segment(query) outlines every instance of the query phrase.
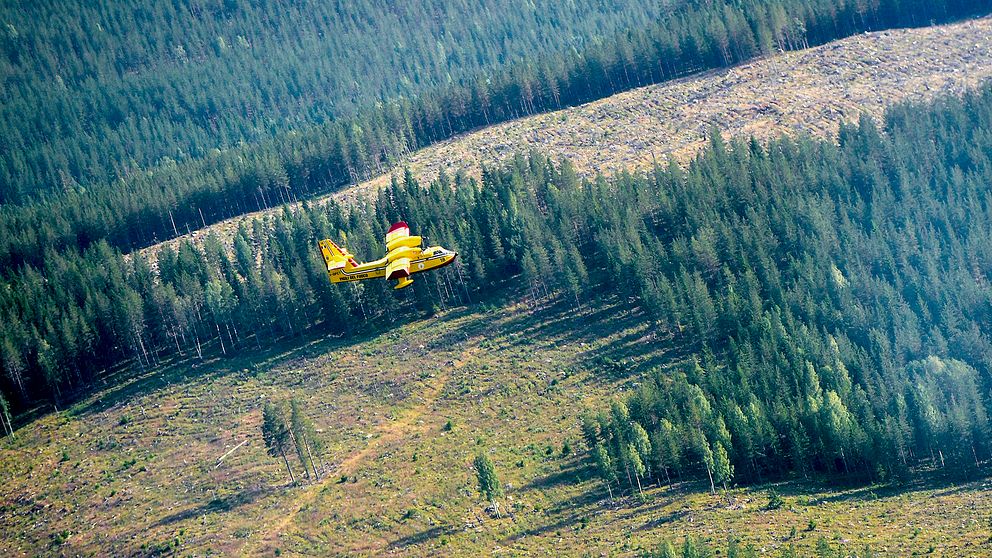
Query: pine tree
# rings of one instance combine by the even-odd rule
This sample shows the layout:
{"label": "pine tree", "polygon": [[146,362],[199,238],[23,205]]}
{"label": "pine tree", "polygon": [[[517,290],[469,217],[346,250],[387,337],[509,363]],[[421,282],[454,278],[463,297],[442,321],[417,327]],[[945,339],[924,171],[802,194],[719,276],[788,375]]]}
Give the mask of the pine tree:
{"label": "pine tree", "polygon": [[12,439],[14,437],[14,433],[12,421],[11,422],[10,408],[8,403],[2,392],[0,392],[0,420],[3,426],[5,435],[9,435]]}
{"label": "pine tree", "polygon": [[497,518],[501,517],[499,506],[497,499],[503,495],[502,486],[497,476],[494,464],[485,453],[479,453],[474,460],[474,465],[476,472],[480,492],[490,504]]}
{"label": "pine tree", "polygon": [[640,479],[647,471],[647,470],[634,444],[627,444],[623,449],[624,461],[629,464],[637,484],[638,492],[643,500],[644,495]]}
{"label": "pine tree", "polygon": [[674,546],[669,541],[665,540],[660,543],[656,551],[652,554],[652,558],[679,558]]}
{"label": "pine tree", "polygon": [[287,451],[292,451],[293,445],[289,426],[286,421],[285,411],[281,406],[267,402],[263,410],[262,435],[268,452],[271,456],[283,458],[292,482],[296,482],[295,476],[288,460]]}
{"label": "pine tree", "polygon": [[305,416],[302,410],[302,405],[298,398],[293,397],[290,403],[290,433],[293,439],[301,465],[309,478],[310,474],[307,468],[308,462],[314,479],[319,479],[319,475],[313,455],[313,441],[315,438],[315,430],[311,422]]}
{"label": "pine tree", "polygon": [[713,452],[704,434],[700,431],[696,431],[693,435],[692,442],[694,449],[704,466],[708,476],[711,489],[711,493],[715,494],[714,475],[715,461]]}
{"label": "pine tree", "polygon": [[635,466],[635,470],[637,477],[639,491],[642,492],[640,484],[640,478],[651,472],[648,466],[651,462],[653,453],[649,436],[645,429],[637,422],[632,422],[631,427],[631,445],[634,455],[639,466]]}

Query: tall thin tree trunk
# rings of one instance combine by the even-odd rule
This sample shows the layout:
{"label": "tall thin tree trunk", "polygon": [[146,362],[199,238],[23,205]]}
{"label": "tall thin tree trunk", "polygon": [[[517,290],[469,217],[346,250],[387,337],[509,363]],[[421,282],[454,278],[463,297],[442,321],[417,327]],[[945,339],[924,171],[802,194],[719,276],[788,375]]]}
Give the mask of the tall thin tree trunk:
{"label": "tall thin tree trunk", "polygon": [[302,456],[302,452],[298,449],[304,446],[292,431],[290,431],[290,435],[293,440],[294,444],[297,448],[298,454],[300,457],[306,478],[310,479],[310,473],[306,466],[306,459]]}
{"label": "tall thin tree trunk", "polygon": [[310,461],[311,468],[313,469],[314,475],[315,480],[319,480],[320,476],[315,465],[313,456],[308,442],[305,437],[303,437],[304,445]]}
{"label": "tall thin tree trunk", "polygon": [[144,363],[142,366],[143,370],[146,365],[149,366],[151,364],[144,344],[141,335],[135,332],[135,337],[138,342],[139,347],[144,358]]}
{"label": "tall thin tree trunk", "polygon": [[197,351],[197,355],[199,360],[203,360],[202,350],[198,336],[198,333],[194,330],[193,334],[195,341]]}
{"label": "tall thin tree trunk", "polygon": [[[177,348],[177,351],[180,356],[185,357],[185,355],[180,345],[179,340],[179,333],[176,332],[176,328],[172,327],[171,329],[171,333]],[[183,341],[185,344],[185,337]]]}
{"label": "tall thin tree trunk", "polygon": [[225,330],[228,336],[229,341],[233,348],[237,347],[236,335],[236,331],[232,335],[232,328],[229,323],[225,323]]}
{"label": "tall thin tree trunk", "polygon": [[287,456],[284,450],[280,450],[280,452],[284,458],[284,461],[286,465],[291,478],[292,483],[295,484],[296,482],[295,476],[292,470]]}
{"label": "tall thin tree trunk", "polygon": [[226,350],[221,331],[219,327],[219,325],[215,319],[215,326],[218,336],[219,341],[222,349],[222,353],[226,356]]}
{"label": "tall thin tree trunk", "polygon": [[24,387],[23,382],[23,378],[22,371],[18,369],[13,369],[13,375],[18,387],[19,392],[23,399],[27,399],[27,393]]}

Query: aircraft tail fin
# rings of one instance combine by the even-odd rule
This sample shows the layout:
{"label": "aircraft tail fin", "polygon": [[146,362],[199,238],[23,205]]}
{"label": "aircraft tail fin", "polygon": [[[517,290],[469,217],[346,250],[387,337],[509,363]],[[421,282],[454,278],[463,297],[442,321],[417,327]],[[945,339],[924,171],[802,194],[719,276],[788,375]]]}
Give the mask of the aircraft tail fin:
{"label": "aircraft tail fin", "polygon": [[325,239],[318,242],[327,267],[328,272],[344,268],[350,262],[353,266],[357,265],[352,256],[347,250],[339,246],[330,239]]}

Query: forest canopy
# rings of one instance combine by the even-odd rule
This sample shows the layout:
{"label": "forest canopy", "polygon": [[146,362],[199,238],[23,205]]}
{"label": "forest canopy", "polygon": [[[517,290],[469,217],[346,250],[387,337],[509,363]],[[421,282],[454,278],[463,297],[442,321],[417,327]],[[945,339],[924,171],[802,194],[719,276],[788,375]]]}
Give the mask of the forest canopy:
{"label": "forest canopy", "polygon": [[511,0],[491,3],[414,0],[371,2],[200,0],[119,2],[104,0],[93,2],[7,2],[0,13],[0,75],[5,76],[5,98],[0,108],[4,136],[0,203],[23,200],[40,193],[85,187],[126,177],[145,167],[206,156],[211,152],[268,139],[288,130],[299,131],[401,98],[411,99],[452,84],[468,83],[500,68],[526,61],[533,53],[581,52],[625,29],[644,27],[670,10],[670,2],[564,2]]}
{"label": "forest canopy", "polygon": [[493,5],[410,0],[378,11],[370,3],[248,2],[29,3],[3,8],[0,32],[0,74],[4,80],[0,122],[0,267],[9,270],[28,262],[39,267],[51,247],[88,247],[102,240],[125,253],[245,212],[304,198],[387,171],[412,150],[480,126],[604,97],[616,92],[784,50],[802,48],[866,30],[939,22],[988,11],[987,3],[976,0],[878,0],[769,0],[717,1],[584,3],[512,2]]}
{"label": "forest canopy", "polygon": [[[536,153],[484,172],[481,182],[444,176],[425,188],[408,175],[375,200],[347,210],[334,204],[283,211],[239,230],[230,248],[211,235],[200,247],[187,241],[159,253],[156,271],[140,256],[125,257],[102,240],[82,251],[51,252],[41,267],[25,265],[0,285],[0,362],[3,392],[20,410],[44,400],[65,400],[93,388],[109,368],[153,366],[163,360],[259,349],[309,331],[345,336],[398,319],[498,295],[523,298],[533,304],[608,304],[611,299],[633,300],[660,342],[673,343],[687,364],[676,370],[656,370],[636,393],[585,423],[589,449],[613,464],[605,479],[700,473],[751,481],[791,474],[835,473],[875,479],[902,476],[924,459],[966,476],[992,453],[988,415],[992,390],[992,193],[992,86],[976,93],[891,108],[882,124],[867,120],[843,126],[832,141],[785,137],[768,145],[742,141],[727,144],[715,130],[708,148],[685,169],[671,163],[646,174],[579,180],[568,161],[554,162]],[[321,237],[338,239],[356,253],[379,254],[383,230],[400,215],[433,240],[462,254],[455,264],[396,295],[385,282],[330,286],[314,243]],[[602,374],[618,373],[604,362]]]}

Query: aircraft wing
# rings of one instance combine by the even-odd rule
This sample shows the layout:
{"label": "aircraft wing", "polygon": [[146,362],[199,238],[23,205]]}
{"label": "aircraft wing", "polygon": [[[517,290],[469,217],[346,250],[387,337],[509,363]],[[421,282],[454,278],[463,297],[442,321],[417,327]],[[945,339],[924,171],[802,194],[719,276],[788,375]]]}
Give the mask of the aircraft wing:
{"label": "aircraft wing", "polygon": [[401,279],[410,275],[410,260],[420,255],[422,238],[418,236],[410,236],[408,223],[401,221],[392,225],[385,235],[387,268],[386,269],[386,279]]}

